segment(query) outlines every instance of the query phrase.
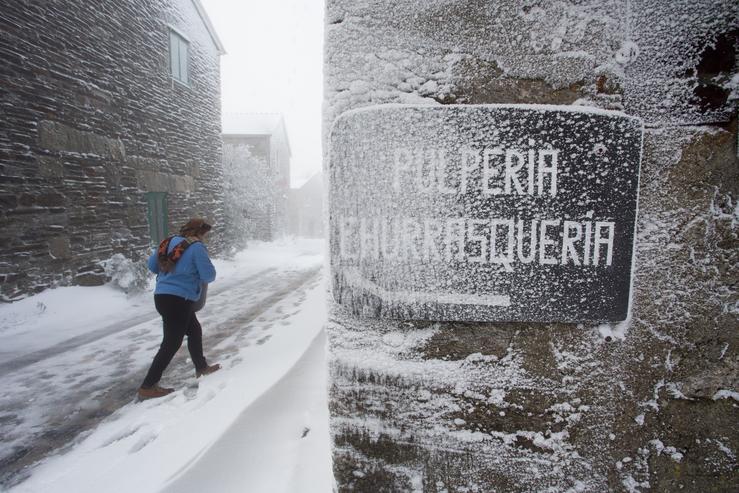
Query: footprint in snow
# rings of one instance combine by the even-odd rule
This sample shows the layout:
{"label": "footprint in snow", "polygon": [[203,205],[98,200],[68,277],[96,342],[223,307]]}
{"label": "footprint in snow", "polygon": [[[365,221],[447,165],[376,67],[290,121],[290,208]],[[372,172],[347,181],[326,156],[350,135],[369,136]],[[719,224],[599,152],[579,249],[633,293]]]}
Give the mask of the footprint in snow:
{"label": "footprint in snow", "polygon": [[139,440],[129,449],[129,453],[132,454],[137,453],[157,438],[157,434],[153,432],[149,431],[139,438]]}
{"label": "footprint in snow", "polygon": [[183,391],[183,394],[186,400],[188,401],[192,400],[196,398],[198,394],[199,385],[198,382],[194,382],[187,385]]}
{"label": "footprint in snow", "polygon": [[267,335],[257,340],[257,345],[262,345],[268,341],[272,336],[271,335]]}
{"label": "footprint in snow", "polygon": [[114,434],[102,443],[98,448],[104,448],[109,446],[119,441],[134,435],[142,428],[138,425],[121,430]]}
{"label": "footprint in snow", "polygon": [[207,403],[217,396],[217,392],[213,389],[209,389],[203,396],[199,397],[194,405],[193,410],[196,410],[201,408]]}

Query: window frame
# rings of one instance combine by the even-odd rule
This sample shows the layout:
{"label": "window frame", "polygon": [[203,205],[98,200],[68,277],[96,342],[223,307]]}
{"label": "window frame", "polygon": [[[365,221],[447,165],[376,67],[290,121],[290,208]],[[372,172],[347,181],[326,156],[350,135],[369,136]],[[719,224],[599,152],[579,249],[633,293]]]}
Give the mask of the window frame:
{"label": "window frame", "polygon": [[[169,42],[168,55],[169,76],[173,81],[187,87],[191,87],[190,80],[190,60],[191,44],[190,39],[179,30],[172,25],[168,25]],[[177,65],[177,75],[175,75],[175,59],[174,54],[175,42],[176,40],[177,55],[176,59]],[[184,45],[185,49],[184,58],[180,47]],[[184,81],[182,77],[183,73],[182,68],[184,60]]]}

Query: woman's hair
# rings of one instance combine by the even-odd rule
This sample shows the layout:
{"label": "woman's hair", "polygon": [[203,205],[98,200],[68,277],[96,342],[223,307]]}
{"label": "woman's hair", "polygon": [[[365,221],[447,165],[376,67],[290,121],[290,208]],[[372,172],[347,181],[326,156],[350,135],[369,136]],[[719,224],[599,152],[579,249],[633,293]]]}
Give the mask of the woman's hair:
{"label": "woman's hair", "polygon": [[205,221],[204,219],[200,218],[192,218],[184,225],[180,229],[179,234],[184,237],[193,236],[201,236],[203,235],[212,229],[212,226]]}

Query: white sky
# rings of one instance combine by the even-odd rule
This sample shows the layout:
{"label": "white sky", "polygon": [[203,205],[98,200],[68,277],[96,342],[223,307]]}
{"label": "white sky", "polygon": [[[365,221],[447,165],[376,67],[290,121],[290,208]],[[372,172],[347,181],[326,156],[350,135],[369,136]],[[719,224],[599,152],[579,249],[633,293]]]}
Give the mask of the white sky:
{"label": "white sky", "polygon": [[259,112],[280,113],[284,114],[292,153],[291,162],[291,186],[298,186],[321,170],[321,131],[323,16],[324,2],[320,0],[201,0],[227,52],[221,59],[222,109],[223,113],[244,112]]}

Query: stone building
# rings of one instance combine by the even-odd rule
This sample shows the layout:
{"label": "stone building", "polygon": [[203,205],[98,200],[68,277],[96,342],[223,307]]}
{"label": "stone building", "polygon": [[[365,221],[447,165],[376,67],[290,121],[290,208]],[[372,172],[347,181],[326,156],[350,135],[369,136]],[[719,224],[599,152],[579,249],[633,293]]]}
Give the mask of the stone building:
{"label": "stone building", "polygon": [[192,215],[203,215],[217,224],[223,221],[220,122],[220,55],[225,52],[199,0],[173,0],[108,2],[94,6],[80,0],[26,1],[4,2],[0,22],[3,34],[0,40],[0,192],[2,236],[0,242],[0,291],[3,300],[12,300],[57,284],[100,284],[106,279],[101,263],[117,252],[136,260],[147,254],[148,248]]}
{"label": "stone building", "polygon": [[315,238],[319,238],[323,237],[323,197],[324,193],[323,182],[324,177],[322,173],[317,173],[300,187],[291,189],[289,199],[289,233],[298,237]]}
{"label": "stone building", "polygon": [[620,324],[427,322],[353,317],[344,307],[333,304],[328,330],[330,345],[330,405],[334,471],[339,491],[509,492],[692,491],[737,491],[736,459],[739,436],[737,421],[737,298],[739,164],[737,160],[737,64],[739,7],[735,1],[712,0],[575,2],[434,0],[429,2],[328,0],[326,14],[324,125],[327,141],[331,123],[345,111],[383,103],[422,105],[505,103],[572,104],[619,110],[642,119],[645,127],[638,207],[630,319]]}
{"label": "stone building", "polygon": [[290,160],[291,154],[287,132],[282,114],[236,113],[223,115],[223,160],[227,186],[226,214],[228,218],[229,234],[238,239],[252,239],[271,241],[287,233],[288,200],[290,179]]}

